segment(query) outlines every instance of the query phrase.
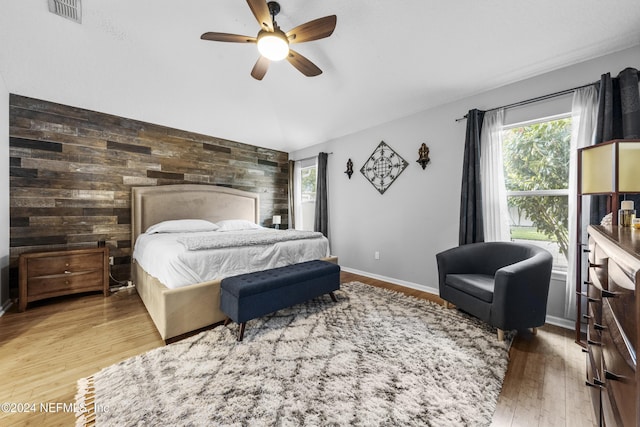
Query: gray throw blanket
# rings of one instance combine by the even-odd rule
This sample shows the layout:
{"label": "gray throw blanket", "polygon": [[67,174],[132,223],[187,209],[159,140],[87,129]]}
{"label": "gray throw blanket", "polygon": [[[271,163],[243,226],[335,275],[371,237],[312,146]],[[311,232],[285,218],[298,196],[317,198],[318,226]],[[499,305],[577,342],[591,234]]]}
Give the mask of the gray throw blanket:
{"label": "gray throw blanket", "polygon": [[218,233],[214,232],[209,234],[180,237],[177,241],[182,244],[189,250],[214,249],[258,245],[267,245],[280,242],[294,240],[322,238],[323,234],[319,232],[292,230],[266,230],[256,231],[254,230],[245,232],[233,233],[222,232]]}

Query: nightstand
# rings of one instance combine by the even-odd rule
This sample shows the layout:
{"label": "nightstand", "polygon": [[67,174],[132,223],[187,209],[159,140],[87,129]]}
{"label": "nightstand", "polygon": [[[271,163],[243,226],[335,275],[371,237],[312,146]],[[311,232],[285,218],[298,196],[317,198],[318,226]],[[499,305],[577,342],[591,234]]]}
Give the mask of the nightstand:
{"label": "nightstand", "polygon": [[27,253],[21,254],[19,258],[19,311],[24,311],[28,303],[43,299],[65,295],[94,291],[102,291],[105,297],[109,295],[109,252],[107,247],[98,247],[96,248],[64,250],[47,252]]}

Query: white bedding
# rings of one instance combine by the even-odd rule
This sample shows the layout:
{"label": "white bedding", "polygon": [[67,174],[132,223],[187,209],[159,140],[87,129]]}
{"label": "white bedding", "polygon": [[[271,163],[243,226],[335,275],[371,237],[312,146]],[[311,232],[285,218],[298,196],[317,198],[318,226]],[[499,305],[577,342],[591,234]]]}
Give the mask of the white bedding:
{"label": "white bedding", "polygon": [[[242,247],[233,247],[218,249],[189,250],[179,241],[193,237],[194,233],[167,233],[149,234],[143,233],[137,238],[133,254],[134,260],[148,273],[158,279],[170,289],[245,273],[267,269],[322,258],[329,256],[329,242],[324,236],[278,242],[268,245],[254,245]],[[215,231],[201,233],[206,239],[224,235],[225,240],[231,235],[237,235],[240,239],[249,240],[258,234],[273,233],[280,232],[272,229],[221,232]]]}

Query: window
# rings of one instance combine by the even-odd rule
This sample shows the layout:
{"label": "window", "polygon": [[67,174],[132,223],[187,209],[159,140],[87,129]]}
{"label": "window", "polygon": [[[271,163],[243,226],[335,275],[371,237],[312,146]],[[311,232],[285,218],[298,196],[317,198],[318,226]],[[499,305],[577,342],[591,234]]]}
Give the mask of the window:
{"label": "window", "polygon": [[569,212],[569,179],[571,124],[570,116],[564,115],[543,119],[533,122],[521,123],[504,127],[502,136],[505,183],[509,212],[511,240],[521,241],[544,247],[554,255],[554,270],[566,271],[569,245],[568,218]]}
{"label": "window", "polygon": [[296,192],[295,199],[295,229],[301,230],[314,231],[316,194],[317,172],[316,159],[314,159],[300,161],[296,162],[295,178],[296,182],[294,186]]}

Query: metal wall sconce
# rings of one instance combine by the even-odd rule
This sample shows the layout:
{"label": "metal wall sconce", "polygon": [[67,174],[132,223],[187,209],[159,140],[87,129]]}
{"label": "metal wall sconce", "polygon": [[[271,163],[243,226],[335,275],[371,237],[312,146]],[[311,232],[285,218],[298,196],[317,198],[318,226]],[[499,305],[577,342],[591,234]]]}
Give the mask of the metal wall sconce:
{"label": "metal wall sconce", "polygon": [[347,163],[346,165],[347,169],[344,173],[348,174],[347,175],[350,180],[353,173],[353,163],[351,159],[348,159]]}
{"label": "metal wall sconce", "polygon": [[427,165],[430,161],[429,154],[429,149],[424,142],[423,142],[418,151],[419,155],[417,162],[421,165],[423,170],[425,169]]}

